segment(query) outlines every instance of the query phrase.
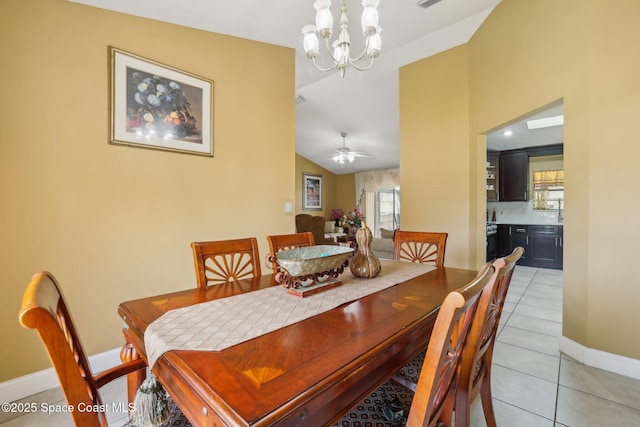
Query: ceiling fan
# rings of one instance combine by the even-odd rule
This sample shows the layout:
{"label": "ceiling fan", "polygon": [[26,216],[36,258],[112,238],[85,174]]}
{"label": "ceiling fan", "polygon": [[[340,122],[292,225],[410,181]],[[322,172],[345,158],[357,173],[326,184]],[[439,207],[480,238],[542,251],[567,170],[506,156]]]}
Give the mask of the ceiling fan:
{"label": "ceiling fan", "polygon": [[353,151],[345,146],[345,139],[347,135],[346,131],[341,133],[343,141],[342,147],[338,148],[335,153],[331,157],[332,160],[341,165],[343,165],[347,162],[351,163],[354,162],[356,157],[366,158],[371,157],[367,154],[362,152]]}

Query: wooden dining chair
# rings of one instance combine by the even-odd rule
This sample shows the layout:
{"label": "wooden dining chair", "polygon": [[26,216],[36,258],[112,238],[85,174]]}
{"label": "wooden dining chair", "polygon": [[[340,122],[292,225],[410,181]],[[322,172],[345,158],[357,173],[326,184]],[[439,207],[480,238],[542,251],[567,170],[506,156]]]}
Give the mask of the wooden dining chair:
{"label": "wooden dining chair", "polygon": [[492,403],[491,380],[491,372],[492,356],[499,323],[506,296],[516,263],[524,253],[523,247],[517,247],[509,256],[497,259],[493,264],[495,271],[491,280],[492,282],[481,295],[468,338],[463,351],[462,360],[459,369],[455,408],[455,427],[470,427],[470,407],[475,398],[480,394],[487,427],[497,427]]}
{"label": "wooden dining chair", "polygon": [[[441,426],[450,426],[455,402],[455,389],[458,367],[464,346],[481,293],[490,282],[494,269],[488,262],[472,281],[458,290],[450,292],[445,298],[439,310],[428,344],[416,386],[412,388],[415,392],[410,403],[409,414],[406,422],[406,426]],[[390,414],[383,409],[382,412],[390,423],[403,423],[402,419],[390,419]],[[404,410],[406,402],[397,401],[393,410]],[[369,419],[375,419],[379,414],[378,408],[372,408]],[[345,419],[357,419],[358,415],[349,413]],[[389,389],[389,381],[382,386]],[[359,408],[372,406],[360,404]],[[391,412],[396,415],[401,412]]]}
{"label": "wooden dining chair", "polygon": [[444,265],[445,250],[448,233],[440,232],[419,232],[396,230],[394,237],[393,259],[418,263],[432,263],[439,267]]}
{"label": "wooden dining chair", "polygon": [[261,276],[261,271],[258,246],[256,238],[249,238],[230,240],[202,242],[195,242],[191,243],[196,273],[197,284],[198,288],[205,288],[209,285],[219,284],[244,279]]}
{"label": "wooden dining chair", "polygon": [[[269,256],[283,250],[294,249],[300,247],[314,246],[316,243],[312,232],[303,232],[292,234],[267,236],[267,240],[269,244],[270,252]],[[279,268],[276,262],[267,260],[270,264],[275,274]]]}
{"label": "wooden dining chair", "polygon": [[438,313],[428,344],[424,361],[407,420],[407,426],[436,426],[441,422],[450,427],[455,400],[455,393],[456,377],[464,347],[479,300],[483,290],[490,281],[494,270],[488,262],[479,272],[475,279],[464,287],[447,295]]}
{"label": "wooden dining chair", "polygon": [[[102,386],[119,377],[146,368],[146,364],[143,358],[124,363],[93,376],[89,363],[64,297],[55,278],[49,272],[42,272],[34,275],[25,291],[19,315],[19,322],[26,328],[35,329],[43,342],[49,357],[58,377],[67,403],[74,408],[93,408],[103,404],[99,390]],[[105,412],[74,410],[71,414],[77,427],[103,427],[107,425]]]}

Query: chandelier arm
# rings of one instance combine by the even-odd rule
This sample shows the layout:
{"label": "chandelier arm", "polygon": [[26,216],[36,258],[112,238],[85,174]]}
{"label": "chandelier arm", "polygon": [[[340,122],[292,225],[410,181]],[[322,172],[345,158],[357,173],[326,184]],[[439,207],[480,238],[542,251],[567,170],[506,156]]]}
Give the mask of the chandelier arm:
{"label": "chandelier arm", "polygon": [[328,38],[323,40],[325,40],[325,45],[327,52],[334,63],[337,65],[340,61],[334,57],[332,50],[329,43],[329,39]]}
{"label": "chandelier arm", "polygon": [[357,58],[353,59],[349,56],[348,60],[350,64],[355,66],[354,64],[362,60],[365,56],[369,48],[370,35],[369,37],[369,34],[366,38],[365,45],[362,52]]}
{"label": "chandelier arm", "polygon": [[360,67],[355,64],[356,63],[351,63],[352,67],[359,71],[366,71],[370,69],[373,66],[375,59],[374,57],[370,58],[370,63],[365,67]]}
{"label": "chandelier arm", "polygon": [[312,61],[314,65],[315,65],[317,69],[324,72],[325,71],[330,71],[336,68],[338,64],[336,63],[334,63],[334,65],[328,68],[324,68],[318,65],[315,58],[312,58]]}

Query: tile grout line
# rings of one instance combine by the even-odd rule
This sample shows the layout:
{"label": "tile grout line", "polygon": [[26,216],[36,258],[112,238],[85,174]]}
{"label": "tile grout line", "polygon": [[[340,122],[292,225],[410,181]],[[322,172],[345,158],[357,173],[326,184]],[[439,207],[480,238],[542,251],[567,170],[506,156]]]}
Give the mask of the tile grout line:
{"label": "tile grout line", "polygon": [[[513,311],[509,312],[507,318],[503,321],[502,317],[501,320],[502,326],[498,328],[500,329],[496,335],[495,339],[497,340],[499,335],[501,334],[503,330],[511,316],[515,311],[516,308],[529,287],[531,283],[531,281],[535,275],[535,272],[528,281],[523,292],[514,304]],[[516,273],[517,266],[516,265],[512,274]],[[505,299],[508,295],[508,289],[507,291],[507,295],[505,295]],[[504,311],[502,313],[504,316]],[[513,275],[512,278],[513,280]]]}
{"label": "tile grout line", "polygon": [[560,353],[560,360],[558,366],[557,382],[556,387],[556,396],[555,401],[554,416],[553,423],[554,421],[554,426],[558,423],[557,418],[558,408],[559,398],[560,378],[563,361]]}

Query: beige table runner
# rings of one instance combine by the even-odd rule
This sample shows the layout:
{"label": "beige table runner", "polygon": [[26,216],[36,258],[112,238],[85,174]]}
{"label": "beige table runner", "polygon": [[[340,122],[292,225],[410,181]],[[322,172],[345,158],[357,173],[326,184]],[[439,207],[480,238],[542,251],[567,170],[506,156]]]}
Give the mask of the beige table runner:
{"label": "beige table runner", "polygon": [[348,270],[340,276],[343,285],[303,298],[288,294],[283,287],[277,286],[169,311],[152,323],[145,331],[144,339],[150,368],[164,352],[172,350],[220,350],[273,331],[330,310],[344,303],[355,300],[436,269],[433,265],[417,264],[395,261],[381,260],[382,272],[378,277],[371,279],[356,278]]}

